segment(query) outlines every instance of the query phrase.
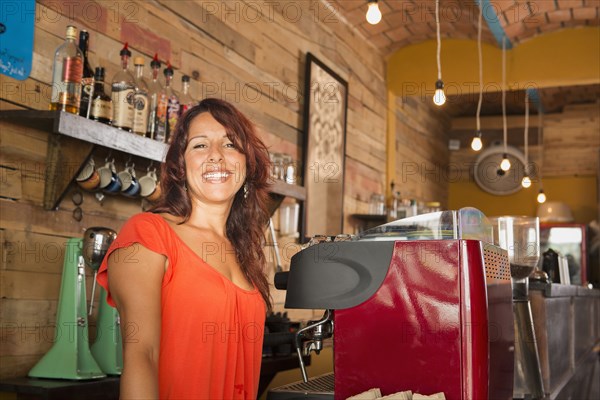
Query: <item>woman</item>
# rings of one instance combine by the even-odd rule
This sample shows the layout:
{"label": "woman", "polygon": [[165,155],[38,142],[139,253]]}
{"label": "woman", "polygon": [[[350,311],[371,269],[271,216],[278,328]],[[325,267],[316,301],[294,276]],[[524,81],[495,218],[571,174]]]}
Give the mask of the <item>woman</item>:
{"label": "woman", "polygon": [[256,399],[258,389],[265,313],[270,304],[267,279],[263,270],[265,261],[262,246],[263,233],[268,219],[266,204],[268,193],[269,161],[267,149],[257,136],[252,123],[228,102],[215,99],[205,99],[182,116],[173,134],[161,175],[162,198],[152,212],[139,214],[126,222],[105,258],[98,275],[98,282],[109,291],[108,302],[119,310],[124,347],[124,365],[121,383],[121,399]]}

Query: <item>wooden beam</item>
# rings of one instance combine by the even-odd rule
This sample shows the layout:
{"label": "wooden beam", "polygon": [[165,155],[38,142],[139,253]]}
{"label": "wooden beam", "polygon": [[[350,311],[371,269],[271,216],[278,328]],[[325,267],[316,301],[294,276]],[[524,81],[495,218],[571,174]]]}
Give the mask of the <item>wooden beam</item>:
{"label": "wooden beam", "polygon": [[[461,117],[451,119],[451,130],[463,130],[476,131],[476,117]],[[482,129],[497,130],[503,130],[503,120],[502,116],[487,116],[485,117],[481,117],[481,125]],[[525,121],[524,116],[507,116],[507,125],[508,129],[520,128],[524,128]],[[539,124],[537,118],[529,118],[529,128],[537,128]]]}

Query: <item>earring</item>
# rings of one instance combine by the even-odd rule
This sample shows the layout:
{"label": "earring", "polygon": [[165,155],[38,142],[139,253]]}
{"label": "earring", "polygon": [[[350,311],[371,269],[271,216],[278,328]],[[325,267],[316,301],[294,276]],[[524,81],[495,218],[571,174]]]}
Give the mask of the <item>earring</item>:
{"label": "earring", "polygon": [[244,195],[244,199],[247,199],[249,190],[248,188],[248,184],[246,182],[243,187]]}
{"label": "earring", "polygon": [[187,185],[184,181],[183,187],[185,192],[186,191],[187,193],[188,188],[187,190]]}

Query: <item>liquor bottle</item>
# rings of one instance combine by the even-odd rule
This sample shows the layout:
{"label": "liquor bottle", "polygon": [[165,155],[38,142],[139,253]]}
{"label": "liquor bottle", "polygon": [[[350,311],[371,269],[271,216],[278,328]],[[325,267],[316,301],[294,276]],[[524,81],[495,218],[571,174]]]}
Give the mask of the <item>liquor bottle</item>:
{"label": "liquor bottle", "polygon": [[112,123],[113,109],[112,98],[105,93],[105,71],[103,67],[96,67],[94,79],[94,87],[90,117],[93,120],[101,122],[109,125]]}
{"label": "liquor bottle", "polygon": [[195,102],[189,93],[190,83],[190,77],[187,75],[182,75],[182,92],[180,97],[181,115],[183,115],[187,110],[195,105]]}
{"label": "liquor bottle", "polygon": [[135,75],[135,86],[134,105],[133,128],[133,132],[144,137],[146,135],[147,131],[149,109],[148,94],[148,86],[143,76],[143,70],[145,62],[143,57],[134,57]]}
{"label": "liquor bottle", "polygon": [[54,56],[53,71],[52,90],[50,110],[58,110],[78,114],[80,105],[81,83],[83,71],[83,54],[75,42],[77,35],[77,28],[68,25],[66,33],[66,39],[64,43],[57,48]]}
{"label": "liquor bottle", "polygon": [[89,34],[86,30],[82,30],[79,35],[79,47],[83,55],[83,68],[82,83],[80,104],[79,115],[86,118],[90,118],[91,104],[90,98],[93,98],[94,82],[94,71],[90,65],[88,56],[89,42]]}
{"label": "liquor bottle", "polygon": [[112,84],[113,120],[113,126],[127,131],[131,131],[133,121],[134,107],[133,107],[135,91],[135,79],[128,69],[129,58],[131,57],[131,53],[128,48],[127,42],[120,52],[122,69],[114,76]]}
{"label": "liquor bottle", "polygon": [[[148,125],[147,136],[152,139],[155,139],[155,135],[157,124],[157,107],[160,94],[162,90],[162,86],[158,80],[161,64],[156,53],[151,63],[152,73],[152,80],[148,84],[148,94],[149,108]],[[165,109],[165,125],[166,123],[166,107]]]}
{"label": "liquor bottle", "polygon": [[166,142],[169,142],[170,137],[176,126],[179,117],[180,111],[180,104],[179,97],[175,91],[173,90],[171,85],[173,76],[173,70],[169,62],[167,67],[164,71],[165,79],[165,86],[163,90],[168,100],[167,111],[167,119]]}

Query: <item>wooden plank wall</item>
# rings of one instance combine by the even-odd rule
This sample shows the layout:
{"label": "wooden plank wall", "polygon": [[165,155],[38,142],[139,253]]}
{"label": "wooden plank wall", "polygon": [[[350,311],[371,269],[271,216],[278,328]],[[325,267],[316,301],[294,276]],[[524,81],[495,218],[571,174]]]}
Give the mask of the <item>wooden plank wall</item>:
{"label": "wooden plank wall", "polygon": [[[46,110],[49,104],[53,54],[62,41],[68,24],[90,31],[90,65],[106,67],[107,80],[117,72],[121,47],[126,40],[134,55],[145,56],[147,69],[154,52],[174,66],[176,89],[183,74],[192,75],[191,94],[196,99],[208,96],[221,97],[232,102],[256,122],[262,137],[272,151],[291,153],[295,159],[301,159],[304,64],[306,53],[310,51],[349,82],[345,210],[352,213],[365,206],[364,199],[357,203],[357,194],[383,187],[385,180],[385,135],[386,117],[385,62],[382,56],[331,8],[318,1],[215,1],[207,2],[178,0],[124,1],[110,0],[38,0],[36,7],[35,41],[31,76],[22,82],[0,75],[0,109],[26,108]],[[45,160],[48,133],[2,122],[0,144],[1,199],[0,330],[0,378],[23,376],[50,346],[62,271],[64,245],[68,237],[79,237],[87,226],[107,226],[118,230],[125,220],[142,209],[139,201],[110,196],[101,203],[90,193],[84,193],[82,222],[73,220],[72,188],[56,211],[44,211],[41,206],[44,189]],[[293,241],[285,241],[284,264],[295,250]],[[275,294],[277,305],[281,308],[283,296]],[[310,318],[310,313],[291,317]]]}
{"label": "wooden plank wall", "polygon": [[[542,138],[543,150],[539,145],[537,137],[537,116],[532,116],[530,120],[529,139],[529,161],[542,168],[542,177],[549,177],[596,176],[598,165],[598,152],[600,148],[600,105],[595,103],[568,106],[560,113],[549,114],[542,117]],[[450,152],[450,164],[455,172],[453,176],[458,177],[457,181],[472,181],[472,170],[478,154],[470,149],[470,141],[476,125],[475,118],[457,118],[452,121],[452,128],[448,136],[461,140],[461,150]],[[524,117],[519,116],[509,118],[508,143],[524,152]],[[501,120],[497,117],[482,117],[482,126],[484,145],[488,145],[493,140],[502,140],[502,129]]]}
{"label": "wooden plank wall", "polygon": [[394,181],[396,190],[400,191],[401,197],[415,199],[421,202],[438,201],[444,208],[447,204],[448,184],[446,169],[448,162],[448,138],[447,133],[451,124],[449,118],[438,109],[429,98],[409,97],[395,97],[395,119],[395,139],[396,155],[395,176]]}

